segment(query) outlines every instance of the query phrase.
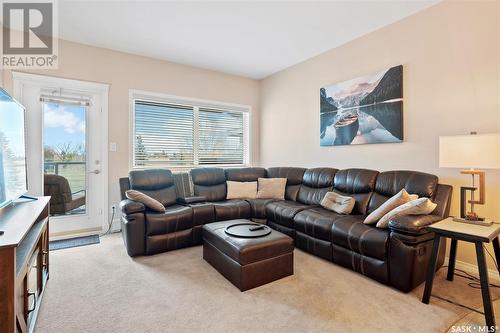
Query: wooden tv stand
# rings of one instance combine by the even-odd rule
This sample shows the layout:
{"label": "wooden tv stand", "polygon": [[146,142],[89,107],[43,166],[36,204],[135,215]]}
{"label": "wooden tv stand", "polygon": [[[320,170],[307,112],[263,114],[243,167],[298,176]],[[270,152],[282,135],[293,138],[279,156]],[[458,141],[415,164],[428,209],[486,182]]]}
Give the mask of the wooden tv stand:
{"label": "wooden tv stand", "polygon": [[49,276],[49,253],[48,249],[49,219],[49,203],[50,197],[39,197],[38,200],[19,202],[0,209],[0,231],[5,232],[0,237],[0,332],[32,332],[33,330],[44,289]]}

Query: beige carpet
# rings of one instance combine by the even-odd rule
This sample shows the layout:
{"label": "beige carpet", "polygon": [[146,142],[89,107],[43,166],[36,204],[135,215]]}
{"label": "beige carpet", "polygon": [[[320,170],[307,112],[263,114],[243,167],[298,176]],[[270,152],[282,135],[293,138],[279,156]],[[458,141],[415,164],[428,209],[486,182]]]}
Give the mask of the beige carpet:
{"label": "beige carpet", "polygon": [[[467,310],[433,297],[429,306],[421,303],[422,286],[407,295],[363,276],[295,249],[295,275],[243,293],[238,290],[202,259],[201,246],[135,259],[128,258],[120,234],[102,237],[100,244],[51,252],[51,267],[50,278],[38,317],[36,332],[186,332],[193,331],[216,332],[409,332],[445,332],[453,323],[466,315]],[[458,278],[452,283],[445,281],[443,268],[436,279],[434,293],[474,308],[481,307],[480,292],[466,286],[467,279]],[[498,291],[493,289],[493,297],[498,298]]]}

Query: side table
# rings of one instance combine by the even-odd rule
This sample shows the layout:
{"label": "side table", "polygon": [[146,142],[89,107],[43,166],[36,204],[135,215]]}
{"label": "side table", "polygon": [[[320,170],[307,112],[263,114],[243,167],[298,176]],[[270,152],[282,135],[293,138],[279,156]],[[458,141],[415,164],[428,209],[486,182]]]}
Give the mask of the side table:
{"label": "side table", "polygon": [[490,226],[484,226],[455,222],[451,217],[433,224],[426,228],[435,233],[432,252],[427,272],[425,287],[422,299],[422,303],[429,304],[433,283],[441,238],[450,238],[451,242],[447,276],[447,280],[453,281],[457,247],[457,241],[462,241],[474,243],[475,245],[480,281],[484,312],[487,327],[496,330],[495,319],[491,298],[488,278],[488,274],[484,251],[483,244],[492,242],[496,260],[500,265],[500,249],[498,236],[500,233],[500,224],[493,224]]}

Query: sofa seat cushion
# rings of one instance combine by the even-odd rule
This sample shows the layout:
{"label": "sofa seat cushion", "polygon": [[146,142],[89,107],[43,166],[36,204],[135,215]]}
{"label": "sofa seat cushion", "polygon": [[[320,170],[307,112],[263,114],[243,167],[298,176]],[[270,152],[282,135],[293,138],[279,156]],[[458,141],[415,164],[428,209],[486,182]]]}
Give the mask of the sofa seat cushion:
{"label": "sofa seat cushion", "polygon": [[321,207],[315,207],[317,208],[308,209],[301,211],[294,217],[294,224],[295,230],[302,233],[321,240],[330,241],[332,240],[332,227],[335,221],[344,218],[351,218],[348,216],[339,214]]}
{"label": "sofa seat cushion", "polygon": [[253,218],[264,219],[266,218],[266,205],[269,203],[276,201],[275,199],[262,199],[259,198],[255,199],[249,199],[245,200],[250,204],[251,214],[252,219]]}
{"label": "sofa seat cushion", "polygon": [[235,199],[233,200],[228,200],[216,202],[213,202],[214,207],[215,211],[215,221],[222,221],[234,219],[246,218],[250,218],[250,205],[247,201],[239,199]]}
{"label": "sofa seat cushion", "polygon": [[193,242],[193,229],[188,229],[175,232],[157,235],[147,236],[145,241],[146,251],[148,255],[174,250],[194,245]]}
{"label": "sofa seat cushion", "polygon": [[185,230],[193,227],[192,211],[191,207],[189,207],[178,205],[173,205],[166,208],[166,211],[162,213],[158,212],[147,211],[145,214],[146,220],[146,235],[149,236],[166,234],[182,230]]}
{"label": "sofa seat cushion", "polygon": [[343,266],[380,282],[385,284],[389,284],[389,274],[388,269],[389,261],[371,257],[372,256],[363,255],[332,243],[332,261],[337,264]]}
{"label": "sofa seat cushion", "polygon": [[245,265],[276,257],[288,253],[292,253],[294,249],[293,240],[289,237],[279,232],[272,230],[270,234],[264,237],[250,238],[242,238],[229,236],[224,232],[225,228],[233,224],[251,222],[244,219],[237,220],[211,223],[203,226],[203,239],[228,256],[240,265]]}
{"label": "sofa seat cushion", "polygon": [[364,215],[351,215],[337,220],[333,223],[331,231],[332,235],[332,243],[340,246],[362,255],[383,260],[387,257],[387,251],[389,239],[389,231],[370,225],[363,224]]}
{"label": "sofa seat cushion", "polygon": [[293,226],[293,220],[296,214],[303,210],[316,207],[317,206],[311,205],[306,205],[294,201],[287,200],[283,201],[277,201],[266,204],[266,213],[268,220],[274,221],[275,223],[286,226],[291,227]]}
{"label": "sofa seat cushion", "polygon": [[298,231],[295,231],[295,246],[309,253],[313,254],[329,261],[332,261],[332,243],[328,241],[322,240]]}

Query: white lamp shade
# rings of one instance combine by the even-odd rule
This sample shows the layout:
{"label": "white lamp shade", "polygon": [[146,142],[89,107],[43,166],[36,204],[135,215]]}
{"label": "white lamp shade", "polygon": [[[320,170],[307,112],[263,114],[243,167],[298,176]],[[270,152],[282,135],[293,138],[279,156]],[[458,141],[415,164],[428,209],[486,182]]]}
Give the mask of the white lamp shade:
{"label": "white lamp shade", "polygon": [[500,132],[493,134],[460,135],[454,136],[441,136],[439,139],[439,167],[460,168],[489,169],[500,169]]}

